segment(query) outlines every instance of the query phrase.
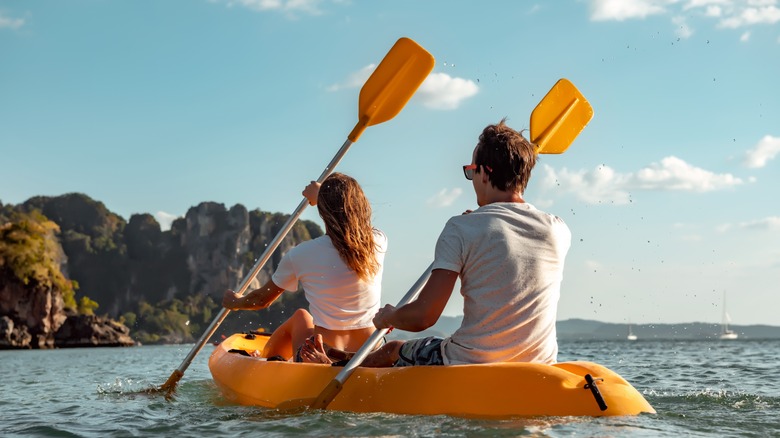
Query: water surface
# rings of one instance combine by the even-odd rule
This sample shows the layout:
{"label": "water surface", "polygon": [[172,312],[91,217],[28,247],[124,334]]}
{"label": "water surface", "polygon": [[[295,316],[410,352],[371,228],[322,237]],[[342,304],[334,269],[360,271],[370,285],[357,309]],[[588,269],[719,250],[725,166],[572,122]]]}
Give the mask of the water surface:
{"label": "water surface", "polygon": [[251,434],[266,436],[575,436],[707,436],[780,436],[780,381],[775,370],[780,360],[780,340],[692,341],[614,341],[560,342],[559,361],[586,360],[602,364],[619,373],[637,388],[657,410],[659,414],[612,418],[518,418],[503,420],[473,420],[441,416],[415,416],[307,411],[292,413],[231,405],[222,398],[212,381],[207,366],[207,358],[213,347],[207,346],[188,369],[173,399],[137,394],[138,390],[161,385],[193,346],[151,346],[117,349],[107,348],[17,351],[0,351],[0,436],[245,436]]}

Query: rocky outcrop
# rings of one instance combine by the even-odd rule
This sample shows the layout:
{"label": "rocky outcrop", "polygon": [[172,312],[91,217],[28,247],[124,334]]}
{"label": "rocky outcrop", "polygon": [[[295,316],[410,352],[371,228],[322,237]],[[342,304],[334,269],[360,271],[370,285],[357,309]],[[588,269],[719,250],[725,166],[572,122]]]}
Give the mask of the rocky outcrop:
{"label": "rocky outcrop", "polygon": [[91,315],[79,315],[74,310],[63,308],[62,293],[55,288],[44,288],[34,285],[32,287],[8,280],[9,276],[2,276],[0,287],[0,349],[44,349],[66,347],[99,346],[127,346],[136,344],[129,335],[129,328],[112,320]]}
{"label": "rocky outcrop", "polygon": [[[224,290],[236,287],[242,280],[246,270],[240,256],[248,252],[251,236],[248,212],[244,206],[238,204],[227,210],[223,204],[205,202],[189,209],[185,217],[185,232],[181,233],[181,244],[186,254],[186,264],[191,275],[188,290],[190,294],[220,296]],[[260,286],[255,279],[255,288]]]}
{"label": "rocky outcrop", "polygon": [[55,347],[54,334],[66,319],[61,291],[52,288],[48,288],[35,285],[23,285],[10,280],[8,275],[3,275],[0,281],[0,316],[4,317],[0,325],[0,348],[51,348]]}
{"label": "rocky outcrop", "polygon": [[12,349],[31,348],[32,344],[32,337],[26,325],[19,325],[14,322],[14,320],[7,316],[2,316],[0,319],[0,349]]}
{"label": "rocky outcrop", "polygon": [[[189,209],[185,216],[174,221],[170,230],[161,231],[159,223],[149,214],[132,215],[128,222],[108,210],[105,205],[82,194],[73,193],[55,197],[34,197],[17,207],[23,211],[40,210],[48,218],[58,224],[61,230],[60,240],[68,261],[61,267],[64,273],[79,284],[78,295],[86,295],[100,304],[99,312],[117,318],[141,301],[152,303],[175,298],[181,299],[194,295],[207,295],[218,301],[225,289],[237,287],[287,220],[288,215],[268,213],[257,210],[249,211],[242,205],[238,204],[228,209],[222,203],[204,202]],[[302,241],[323,235],[321,229],[314,222],[298,221],[251,285],[254,287],[270,278],[282,254]]]}
{"label": "rocky outcrop", "polygon": [[[104,204],[78,192],[55,197],[35,197],[18,206],[0,205],[0,224],[14,212],[42,212],[44,216],[59,226],[58,240],[64,253],[60,270],[68,279],[77,282],[76,300],[86,296],[100,305],[96,312],[111,318],[126,320],[133,330],[141,329],[165,342],[191,342],[208,323],[225,290],[237,288],[288,219],[288,215],[247,209],[239,204],[229,208],[220,203],[204,202],[189,209],[184,217],[174,221],[170,229],[163,231],[153,216],[148,214],[135,214],[127,221],[108,210]],[[242,312],[242,321],[226,320],[219,330],[244,330],[238,326],[276,328],[295,308],[307,306],[303,294],[285,294],[270,308],[252,315]],[[309,221],[298,221],[249,286],[257,287],[269,279],[284,253],[302,241],[323,235],[319,225]],[[30,328],[25,334],[21,320],[13,318],[4,325],[0,321],[0,337],[4,329],[8,334],[3,338],[8,346],[19,342],[27,336],[33,336],[31,343],[52,344],[51,335],[39,341],[40,330]],[[198,315],[187,307],[192,302],[205,303],[211,307]],[[161,311],[153,315],[139,306],[143,303]],[[63,320],[49,328],[47,333],[56,332]],[[183,333],[182,327],[192,327],[192,333]],[[189,316],[192,321],[178,320],[183,315]],[[166,316],[169,308],[173,316]],[[143,342],[156,342],[147,338]]]}
{"label": "rocky outcrop", "polygon": [[134,346],[135,342],[130,336],[130,331],[128,327],[110,319],[93,315],[80,315],[70,310],[66,320],[54,335],[55,346],[59,348],[104,346],[113,347]]}

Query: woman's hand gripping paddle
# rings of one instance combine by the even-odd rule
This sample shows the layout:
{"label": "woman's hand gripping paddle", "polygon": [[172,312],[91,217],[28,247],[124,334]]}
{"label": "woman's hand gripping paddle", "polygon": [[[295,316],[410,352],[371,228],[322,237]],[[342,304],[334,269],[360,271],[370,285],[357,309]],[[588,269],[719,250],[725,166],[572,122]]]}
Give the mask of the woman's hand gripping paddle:
{"label": "woman's hand gripping paddle", "polygon": [[[368,126],[379,124],[391,119],[399,113],[434,67],[434,57],[410,38],[401,38],[393,46],[360,90],[359,101],[358,122],[344,143],[316,181],[321,183],[330,175],[350,147]],[[308,201],[304,198],[245,278],[237,291],[238,295],[243,295],[253,280],[290,230],[308,205]],[[181,364],[157,391],[164,391],[170,396],[187,368],[230,311],[223,308]]]}
{"label": "woman's hand gripping paddle", "polygon": [[[564,152],[587,124],[593,116],[592,106],[568,79],[560,79],[545,96],[532,112],[530,121],[531,141],[538,146],[537,153],[556,154]],[[375,331],[348,363],[326,387],[316,399],[297,399],[280,404],[279,409],[292,409],[308,405],[310,408],[325,409],[340,392],[344,384],[386,333],[387,329]],[[433,264],[426,271],[408,292],[396,307],[401,307],[407,303],[414,301],[430,276]]]}

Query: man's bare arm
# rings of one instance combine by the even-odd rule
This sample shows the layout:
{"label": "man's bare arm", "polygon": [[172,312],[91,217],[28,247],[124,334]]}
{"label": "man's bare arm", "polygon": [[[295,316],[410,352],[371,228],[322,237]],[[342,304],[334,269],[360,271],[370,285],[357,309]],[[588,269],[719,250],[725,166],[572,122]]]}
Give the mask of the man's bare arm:
{"label": "man's bare arm", "polygon": [[458,277],[458,273],[443,269],[435,269],[426,283],[416,300],[399,308],[388,305],[379,310],[373,321],[378,329],[392,327],[407,331],[418,332],[426,329],[434,325],[441,315],[451,295]]}

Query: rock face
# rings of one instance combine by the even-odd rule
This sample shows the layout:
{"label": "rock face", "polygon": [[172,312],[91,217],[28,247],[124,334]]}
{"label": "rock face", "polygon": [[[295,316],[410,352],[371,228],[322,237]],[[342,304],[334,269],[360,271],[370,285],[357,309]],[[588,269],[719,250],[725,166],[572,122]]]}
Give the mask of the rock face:
{"label": "rock face", "polygon": [[[204,202],[189,209],[185,216],[174,221],[170,230],[162,231],[158,222],[150,214],[135,214],[127,221],[107,209],[104,204],[78,192],[55,197],[34,197],[17,206],[0,205],[0,225],[4,214],[12,211],[27,212],[38,211],[60,227],[59,240],[65,256],[60,269],[66,277],[78,283],[77,296],[86,296],[100,304],[96,313],[117,319],[127,312],[138,312],[140,302],[154,306],[165,300],[185,300],[192,296],[209,297],[218,304],[225,289],[236,289],[287,220],[288,215],[268,213],[258,210],[249,211],[240,203],[228,209],[221,203]],[[44,348],[66,342],[67,336],[72,336],[75,343],[91,343],[95,336],[73,326],[73,320],[66,323],[62,311],[62,303],[43,290],[27,297],[17,289],[0,298],[0,302],[12,313],[0,312],[0,316],[18,314],[0,322],[0,348],[27,343],[23,340],[31,336],[29,344]],[[324,234],[316,223],[299,220],[249,286],[258,287],[270,278],[284,253],[302,241]],[[292,309],[308,306],[302,294],[284,294],[272,308],[255,314],[266,328],[272,329],[288,316]],[[120,338],[122,329],[107,337],[109,345]],[[88,318],[81,321],[88,326],[94,327],[95,321]]]}
{"label": "rock face", "polygon": [[32,336],[29,332],[27,326],[15,324],[13,319],[7,316],[2,316],[0,319],[0,349],[8,349],[31,348],[32,344]]}
{"label": "rock face", "polygon": [[67,318],[54,335],[55,346],[59,348],[105,346],[114,347],[135,345],[135,341],[131,338],[129,328],[112,320],[92,315],[79,315],[72,311],[68,313]]}
{"label": "rock face", "polygon": [[[189,209],[185,216],[174,221],[170,230],[161,231],[159,223],[149,214],[133,214],[128,222],[110,211],[101,203],[81,194],[74,193],[55,197],[34,197],[19,206],[23,211],[39,210],[61,228],[61,243],[68,260],[61,270],[79,283],[79,294],[87,295],[100,304],[99,312],[115,317],[132,308],[141,300],[151,303],[173,298],[182,298],[193,295],[207,295],[220,300],[225,289],[237,287],[287,220],[288,216],[247,209],[239,204],[228,209],[221,203],[204,202]],[[282,255],[296,244],[324,234],[317,224],[307,221],[298,221],[253,282],[253,288],[270,278]]]}
{"label": "rock face", "polygon": [[63,300],[60,292],[51,288],[34,287],[30,288],[13,282],[5,281],[0,286],[0,313],[3,317],[4,323],[0,323],[0,347],[29,348],[54,348],[54,332],[60,328],[66,317],[63,311]]}
{"label": "rock face", "polygon": [[[248,251],[251,238],[248,212],[244,206],[237,205],[228,210],[221,204],[206,202],[188,210],[184,220],[185,230],[179,234],[181,247],[186,255],[186,263],[189,274],[188,293],[199,295],[217,293],[221,294],[225,289],[234,288],[241,282],[245,269],[240,257]],[[256,279],[253,286],[259,287]]]}
{"label": "rock face", "polygon": [[136,344],[129,335],[129,328],[110,319],[97,317],[93,315],[79,315],[71,309],[64,309],[61,292],[53,288],[31,287],[10,281],[5,277],[0,286],[0,339],[0,349],[43,349],[65,347],[98,346],[128,346]]}

